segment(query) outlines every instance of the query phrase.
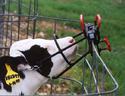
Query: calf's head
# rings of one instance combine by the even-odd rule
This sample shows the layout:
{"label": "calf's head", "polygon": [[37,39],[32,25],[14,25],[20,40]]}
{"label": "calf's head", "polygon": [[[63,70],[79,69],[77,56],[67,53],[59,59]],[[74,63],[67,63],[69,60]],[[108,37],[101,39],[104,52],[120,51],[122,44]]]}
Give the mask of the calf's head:
{"label": "calf's head", "polygon": [[[42,74],[43,76],[47,76],[51,77],[56,76],[59,74],[69,66],[66,61],[62,55],[59,51],[60,51],[56,44],[54,40],[42,40],[41,44],[43,44],[42,46],[38,45],[34,45],[29,49],[31,50],[22,51],[22,52],[26,58],[30,66],[31,66],[37,67],[36,66],[39,68],[36,68],[38,72]],[[71,61],[76,52],[77,46],[78,45],[74,45],[66,49],[65,48],[69,46],[74,43],[75,43],[75,40],[71,37],[67,37],[58,39],[57,38],[57,42],[59,46],[62,51],[63,55],[66,57],[69,62]],[[56,53],[57,53],[56,55],[52,55]],[[66,50],[63,50],[64,48]]]}
{"label": "calf's head", "polygon": [[[64,37],[66,38],[57,39],[57,42],[61,50],[63,50],[62,52],[69,62],[72,60],[76,52],[77,46],[78,45],[74,45],[70,47],[65,50],[62,49],[64,49],[69,46],[73,44],[74,42],[75,44],[75,40],[71,37]],[[64,58],[61,53],[58,53],[58,54],[52,57],[51,59],[53,63],[53,67],[52,67],[49,75],[50,77],[57,76],[59,74],[69,66]],[[55,42],[53,41],[52,45],[53,47],[51,48],[54,48],[49,51],[49,48],[48,51],[51,55],[52,54],[53,54],[60,51]]]}

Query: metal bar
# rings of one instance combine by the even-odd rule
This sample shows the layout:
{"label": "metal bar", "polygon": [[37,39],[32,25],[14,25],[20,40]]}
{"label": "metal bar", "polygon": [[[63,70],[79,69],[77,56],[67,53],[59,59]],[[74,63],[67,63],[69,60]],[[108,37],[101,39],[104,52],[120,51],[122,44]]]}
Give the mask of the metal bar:
{"label": "metal bar", "polygon": [[73,65],[69,65],[71,66],[66,69],[56,77],[51,78],[53,79],[57,79],[59,77],[71,68],[83,58],[90,52],[85,52],[87,53],[82,54],[82,56],[73,63],[71,64]]}
{"label": "metal bar", "polygon": [[[9,32],[10,36],[10,42],[9,46],[13,45],[12,44],[12,39],[13,41],[12,34],[12,27],[13,23],[12,24],[11,22],[10,29],[10,34]],[[12,23],[13,20],[12,19],[12,17],[10,17]]]}
{"label": "metal bar", "polygon": [[22,13],[22,0],[18,0],[18,15],[19,13],[18,18],[18,41],[20,38],[20,26],[21,16],[20,16]]}
{"label": "metal bar", "polygon": [[[29,19],[25,22],[27,22],[27,34],[26,38],[28,38],[29,32],[29,27],[30,23],[29,25],[30,21],[30,17],[27,17]],[[31,7],[32,1],[33,0],[30,0],[29,5],[28,11],[28,15],[30,16],[32,11],[31,9],[32,5]]]}
{"label": "metal bar", "polygon": [[[97,89],[98,93],[100,93],[99,88],[98,84],[97,86],[98,82],[97,84],[96,74],[95,74],[93,69],[91,65],[87,59],[85,59],[86,62],[88,66],[89,67],[92,74],[95,85]],[[92,79],[92,78],[91,77],[91,79]]]}
{"label": "metal bar", "polygon": [[37,11],[38,13],[38,0],[34,0],[34,13],[33,26],[33,38],[35,38],[36,25],[38,15]]}
{"label": "metal bar", "polygon": [[[2,16],[0,16],[0,47],[4,46],[3,45],[3,41],[4,27],[4,17]],[[5,0],[0,0],[0,14],[4,15],[5,7]],[[0,50],[0,55],[2,55],[2,50]]]}
{"label": "metal bar", "polygon": [[[82,94],[86,93],[87,95],[89,93],[84,82],[85,82],[85,71],[86,73],[85,63],[86,63],[84,59],[86,58],[83,59],[84,64],[83,65],[82,70],[83,74],[82,72],[83,76],[82,85]],[[81,56],[80,54],[79,56]]]}
{"label": "metal bar", "polygon": [[98,84],[98,65],[96,53],[93,51],[93,52],[92,56],[93,54],[92,59],[93,67],[95,68],[95,72],[96,84],[95,83],[96,88],[96,92],[100,93],[99,87]]}
{"label": "metal bar", "polygon": [[101,80],[102,84],[101,83],[102,86],[101,91],[104,92],[105,90],[104,86],[105,88],[105,83],[106,73],[107,73],[104,67],[102,65],[102,80],[101,78],[102,82]]}
{"label": "metal bar", "polygon": [[[47,19],[50,20],[48,19],[53,20],[63,21],[74,22],[79,22],[79,20],[78,19],[74,19],[62,18],[55,17],[43,16],[36,16],[37,20],[43,19]],[[10,15],[15,16],[27,17],[34,18],[34,15],[30,15],[18,14],[12,14],[14,15],[10,14],[9,16],[12,16]],[[8,14],[4,14],[7,16],[8,16]],[[3,16],[1,13],[0,16]],[[32,19],[31,18],[31,20],[32,20]],[[16,20],[16,22],[17,22],[17,21]]]}
{"label": "metal bar", "polygon": [[[13,22],[9,23],[11,22],[5,22],[5,20],[4,20],[6,28],[4,32],[5,32],[5,45],[4,43],[5,46],[3,47],[7,47],[8,41],[8,37],[9,31],[8,33],[9,29],[9,25]],[[7,5],[7,9],[6,9],[9,15],[10,5],[10,0],[8,0],[6,7]],[[8,21],[11,21],[9,20],[10,16],[6,16]],[[4,52],[5,55],[7,53],[5,49]]]}

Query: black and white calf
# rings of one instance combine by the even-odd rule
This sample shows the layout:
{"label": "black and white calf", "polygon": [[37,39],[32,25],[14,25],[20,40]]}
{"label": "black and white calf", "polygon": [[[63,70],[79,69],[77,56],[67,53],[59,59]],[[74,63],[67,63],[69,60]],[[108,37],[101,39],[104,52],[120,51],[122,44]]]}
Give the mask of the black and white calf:
{"label": "black and white calf", "polygon": [[[5,56],[0,58],[0,76],[1,84],[0,95],[32,95],[38,90],[41,85],[47,82],[49,78],[46,77],[50,77],[56,76],[59,74],[69,66],[66,62],[61,54],[58,54],[50,58],[47,57],[49,57],[53,54],[59,51],[54,41],[55,40],[36,39],[27,39],[19,41],[18,41],[13,44],[10,49],[10,56]],[[7,72],[7,70],[5,66],[5,64],[9,64],[12,70],[13,70],[19,74],[20,78],[20,80],[11,85],[7,85],[4,78]],[[58,42],[61,49],[62,49],[70,45],[76,41],[71,37],[66,37],[64,38],[57,39],[57,43]],[[69,48],[64,51],[63,52],[65,56],[69,61],[72,60],[72,59],[76,52],[77,45],[75,45]],[[35,67],[35,65],[37,70],[33,70],[32,66],[33,67]],[[47,58],[49,59],[46,59]]]}

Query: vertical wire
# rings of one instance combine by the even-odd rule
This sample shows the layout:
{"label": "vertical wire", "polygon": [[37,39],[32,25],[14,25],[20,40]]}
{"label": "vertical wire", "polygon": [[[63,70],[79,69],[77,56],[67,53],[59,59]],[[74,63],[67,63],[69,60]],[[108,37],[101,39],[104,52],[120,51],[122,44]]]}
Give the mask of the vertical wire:
{"label": "vertical wire", "polygon": [[[89,87],[89,91],[87,92],[92,92],[92,70],[94,70],[93,67],[92,61],[90,62],[92,65],[91,64],[92,68],[92,69],[90,73],[90,81],[89,84],[90,82],[88,89]],[[92,59],[92,58],[91,57],[91,59]]]}
{"label": "vertical wire", "polygon": [[12,38],[13,40],[12,35],[12,31],[13,19],[11,15],[10,17],[10,23],[11,21],[10,30],[10,43],[9,47],[10,47],[12,43]]}
{"label": "vertical wire", "polygon": [[20,38],[20,23],[21,19],[22,9],[21,10],[22,6],[22,0],[18,0],[18,41]]}
{"label": "vertical wire", "polygon": [[[4,6],[5,2],[6,1],[2,0],[0,2],[1,3],[0,6],[0,15],[1,13],[0,20],[0,47],[3,47],[3,41],[4,29],[4,8],[5,4]],[[0,52],[0,55],[2,55],[2,49]]]}
{"label": "vertical wire", "polygon": [[53,35],[54,33],[57,40],[59,38],[57,34],[57,22],[58,21],[54,20],[53,31]]}
{"label": "vertical wire", "polygon": [[4,23],[5,9],[5,0],[0,0],[0,15],[1,13],[0,22],[0,47],[1,47],[0,51],[0,55],[3,55],[3,51],[6,51],[1,48],[5,47],[4,42],[3,44],[4,40],[4,33],[5,35],[4,30],[4,24],[6,23]]}
{"label": "vertical wire", "polygon": [[[9,47],[6,45],[10,42],[8,40],[9,28],[9,24],[11,24],[10,19],[9,21],[10,15],[9,17],[10,13],[9,15],[10,9],[10,5],[11,1],[9,0],[8,0],[7,5],[8,5],[7,8],[7,12],[8,16],[7,17],[6,28],[6,32],[5,43],[5,47]],[[4,54],[6,54],[7,50],[8,49],[5,49]]]}
{"label": "vertical wire", "polygon": [[27,28],[27,34],[26,38],[28,38],[29,32],[30,19],[32,9],[31,11],[32,4],[31,6],[32,2],[32,0],[29,1],[29,6],[28,15]]}
{"label": "vertical wire", "polygon": [[[84,81],[85,81],[86,68],[85,67],[86,63],[85,58],[86,60],[86,56],[83,61],[83,66],[82,70],[83,74],[82,72],[83,76],[82,85],[82,94],[86,93],[87,95],[86,91],[87,93],[86,85]],[[87,41],[85,43],[85,50],[88,50]],[[84,52],[84,51],[83,50],[83,52]]]}
{"label": "vertical wire", "polygon": [[[2,18],[3,20],[2,21],[3,25],[2,23],[2,28],[0,30],[2,29],[3,34],[2,35],[2,43],[1,41],[2,47],[5,47],[4,40],[5,31],[4,28],[5,24],[4,20],[5,12],[5,4],[6,4],[5,0],[3,0],[2,4],[3,2],[2,7],[3,14]],[[2,51],[1,54],[3,55],[5,54],[3,54],[6,49],[2,50],[0,51]]]}
{"label": "vertical wire", "polygon": [[[12,16],[8,17],[11,18],[9,20],[10,24],[9,29],[10,29],[9,38],[7,38],[11,40],[10,41],[8,47],[10,47],[12,43],[12,38],[13,40],[12,35],[12,29],[13,21]],[[8,56],[9,54],[9,49],[7,54]]]}
{"label": "vertical wire", "polygon": [[[104,87],[105,83],[106,73],[105,67],[104,69],[104,66],[102,66],[102,75],[101,86],[102,86],[101,89],[102,92],[105,92],[105,85]],[[103,96],[103,95],[102,94],[102,96]]]}
{"label": "vertical wire", "polygon": [[57,23],[56,25],[56,20],[54,20],[54,22],[53,33],[56,34],[56,27]]}
{"label": "vertical wire", "polygon": [[53,96],[54,96],[55,92],[54,80],[51,79],[50,83],[51,87],[50,95]]}
{"label": "vertical wire", "polygon": [[96,88],[95,92],[98,93],[99,92],[98,81],[98,66],[97,57],[94,51],[93,53],[93,63],[95,67],[95,73],[96,81],[96,85],[95,83]]}
{"label": "vertical wire", "polygon": [[85,84],[84,82],[85,78],[85,74],[86,70],[85,65],[86,61],[85,63],[85,59],[84,57],[82,68],[82,94],[86,93],[85,92],[85,88],[84,90]]}
{"label": "vertical wire", "polygon": [[33,25],[33,38],[35,38],[36,25],[36,20],[38,13],[37,15],[38,9],[37,11],[38,7],[37,9],[38,5],[38,0],[34,0],[34,12]]}

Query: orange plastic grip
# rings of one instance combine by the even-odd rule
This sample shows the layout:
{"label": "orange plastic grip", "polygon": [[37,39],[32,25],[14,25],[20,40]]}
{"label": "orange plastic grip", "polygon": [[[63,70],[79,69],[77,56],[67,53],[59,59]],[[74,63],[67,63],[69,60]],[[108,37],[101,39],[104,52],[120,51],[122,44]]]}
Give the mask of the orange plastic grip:
{"label": "orange plastic grip", "polygon": [[95,22],[98,28],[102,27],[101,26],[101,17],[98,13],[95,17]]}
{"label": "orange plastic grip", "polygon": [[108,41],[108,37],[104,37],[103,41],[106,43],[107,48],[106,49],[110,51],[112,50],[110,44],[109,39]]}
{"label": "orange plastic grip", "polygon": [[84,29],[85,27],[84,22],[84,18],[82,14],[80,16],[80,22],[81,28],[84,34],[85,34]]}

